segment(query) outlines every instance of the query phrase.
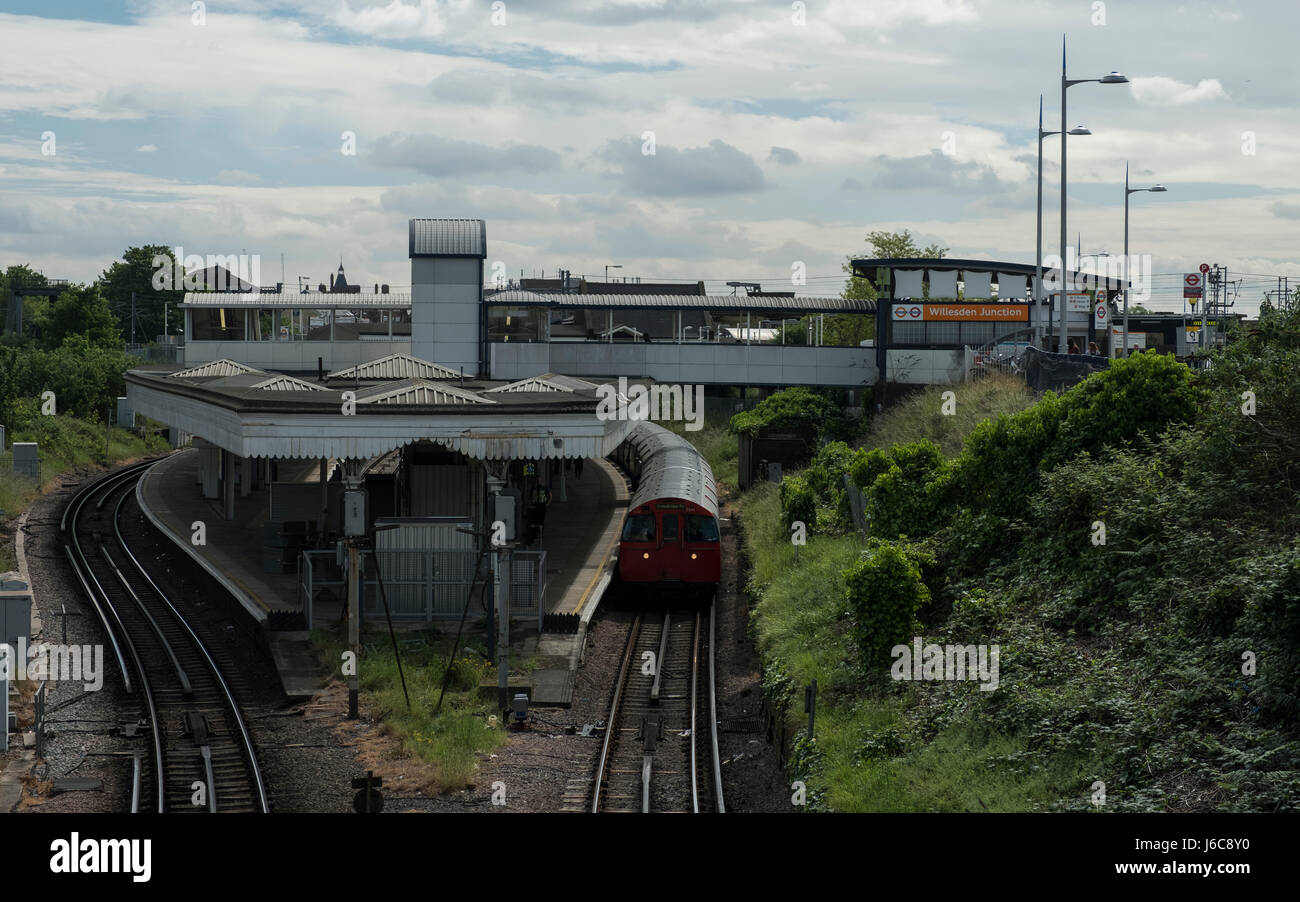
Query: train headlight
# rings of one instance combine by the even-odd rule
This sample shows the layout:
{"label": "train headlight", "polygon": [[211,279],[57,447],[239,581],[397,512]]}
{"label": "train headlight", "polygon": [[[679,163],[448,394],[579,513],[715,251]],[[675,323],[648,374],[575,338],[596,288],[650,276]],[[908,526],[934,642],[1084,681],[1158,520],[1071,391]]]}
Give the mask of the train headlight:
{"label": "train headlight", "polygon": [[643,555],[643,559],[644,559],[648,560],[650,556],[648,552],[644,552]]}
{"label": "train headlight", "polygon": [[691,557],[692,561],[697,559],[697,554],[692,552]]}

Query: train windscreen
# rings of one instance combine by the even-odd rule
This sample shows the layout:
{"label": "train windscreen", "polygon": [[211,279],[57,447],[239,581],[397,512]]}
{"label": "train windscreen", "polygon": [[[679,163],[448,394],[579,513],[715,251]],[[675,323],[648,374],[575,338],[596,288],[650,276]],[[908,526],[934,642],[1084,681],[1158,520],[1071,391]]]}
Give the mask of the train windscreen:
{"label": "train windscreen", "polygon": [[688,515],[686,529],[686,541],[691,542],[717,542],[719,538],[717,523],[712,517],[699,515]]}
{"label": "train windscreen", "polygon": [[627,518],[622,535],[622,541],[652,541],[656,540],[655,519],[651,513],[642,515],[632,515]]}

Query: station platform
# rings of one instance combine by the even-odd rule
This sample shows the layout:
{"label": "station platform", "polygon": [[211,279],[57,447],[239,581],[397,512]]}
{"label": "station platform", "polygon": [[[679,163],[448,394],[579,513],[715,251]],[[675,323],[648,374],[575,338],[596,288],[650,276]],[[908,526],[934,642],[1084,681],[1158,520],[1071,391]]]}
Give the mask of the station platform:
{"label": "station platform", "polygon": [[[530,661],[530,696],[536,704],[568,705],[572,696],[573,674],[578,666],[586,628],[612,576],[612,565],[629,494],[626,480],[615,466],[603,459],[587,459],[581,479],[567,472],[562,495],[555,481],[540,542],[533,547],[546,551],[546,589],[543,598],[547,612],[579,615],[577,634],[539,633],[535,625],[512,627],[511,652],[513,661]],[[268,496],[265,488],[235,499],[235,519],[223,520],[220,501],[204,499],[197,484],[198,452],[191,448],[173,453],[150,470],[137,489],[137,497],[147,518],[221,584],[257,620],[264,624],[270,611],[302,611],[302,599],[295,574],[263,573],[260,563],[263,552],[262,527],[268,516]],[[286,693],[297,696],[312,695],[323,677],[309,651],[306,632],[267,633]],[[318,482],[316,462],[304,461],[297,481]],[[191,544],[193,522],[202,521],[206,527],[206,545]],[[288,466],[281,464],[282,479]]]}

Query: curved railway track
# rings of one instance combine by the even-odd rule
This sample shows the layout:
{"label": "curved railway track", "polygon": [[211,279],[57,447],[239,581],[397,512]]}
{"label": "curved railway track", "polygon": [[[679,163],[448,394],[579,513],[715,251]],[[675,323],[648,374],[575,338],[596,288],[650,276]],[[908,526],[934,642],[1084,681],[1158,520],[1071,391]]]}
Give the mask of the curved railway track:
{"label": "curved railway track", "polygon": [[598,758],[590,811],[595,812],[725,812],[718,747],[714,670],[715,604],[709,604],[707,617],[697,609],[683,612],[641,613],[632,624],[615,686],[602,747]]}
{"label": "curved railway track", "polygon": [[269,812],[268,798],[253,742],[227,678],[193,626],[144,568],[123,537],[124,512],[137,482],[154,460],[115,472],[79,490],[67,505],[60,524],[65,551],[76,578],[101,623],[128,694],[138,704],[137,716],[149,738],[149,756],[137,756],[133,769],[132,811]]}

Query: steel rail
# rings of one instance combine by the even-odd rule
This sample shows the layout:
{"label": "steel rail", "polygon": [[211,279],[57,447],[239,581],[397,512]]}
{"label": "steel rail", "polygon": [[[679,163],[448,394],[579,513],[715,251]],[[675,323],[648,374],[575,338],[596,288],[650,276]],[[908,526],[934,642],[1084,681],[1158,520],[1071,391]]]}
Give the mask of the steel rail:
{"label": "steel rail", "polygon": [[[152,463],[146,462],[125,469],[100,480],[77,493],[66,509],[61,522],[61,530],[67,533],[67,526],[71,525],[71,548],[65,542],[65,549],[92,604],[99,612],[108,637],[118,657],[127,691],[132,692],[129,674],[105,612],[109,612],[116,623],[121,641],[129,653],[138,676],[138,687],[142,694],[148,716],[152,740],[157,789],[156,809],[159,814],[166,811],[165,783],[163,777],[163,753],[158,711],[152,688],[142,661],[106,591],[95,575],[81,544],[76,525],[82,509],[90,498],[102,491],[110,492]],[[103,610],[82,574],[88,577],[104,600]]]}
{"label": "steel rail", "polygon": [[630,631],[606,724],[606,728],[598,763],[593,794],[591,812],[596,813],[600,811],[601,787],[605,773],[612,736],[616,726],[618,710],[620,705],[632,655],[635,649],[642,617],[638,614]]}
{"label": "steel rail", "polygon": [[[265,787],[252,738],[232,691],[213,658],[188,621],[156,583],[130,549],[120,531],[121,507],[128,496],[124,494],[115,509],[113,523],[114,533],[120,545],[136,570],[149,585],[187,635],[202,658],[220,690],[239,730],[241,744],[249,765],[257,795],[259,809],[263,813],[269,813],[270,809]],[[215,785],[209,783],[209,797],[215,800]]]}
{"label": "steel rail", "polygon": [[710,727],[716,808],[718,813],[725,813],[720,756],[718,742],[718,723],[716,707],[715,649],[716,628],[715,630],[717,601],[716,596],[710,605],[709,624],[709,644],[708,653],[709,683],[708,688],[710,716]]}

